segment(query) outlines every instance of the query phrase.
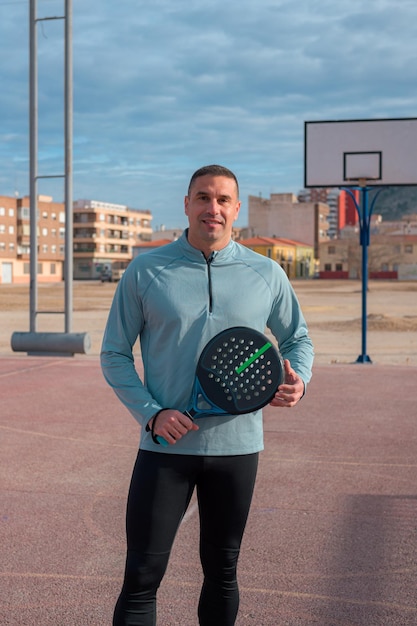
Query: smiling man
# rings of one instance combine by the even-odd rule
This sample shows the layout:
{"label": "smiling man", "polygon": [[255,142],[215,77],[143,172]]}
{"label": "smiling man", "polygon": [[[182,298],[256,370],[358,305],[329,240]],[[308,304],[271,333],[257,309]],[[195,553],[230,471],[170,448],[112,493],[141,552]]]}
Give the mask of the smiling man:
{"label": "smiling man", "polygon": [[[201,250],[207,258],[213,251],[220,250],[228,244],[231,238],[233,223],[238,217],[240,206],[238,184],[234,174],[230,172],[230,176],[225,176],[223,168],[219,168],[220,175],[212,175],[217,171],[213,166],[196,171],[189,184],[188,194],[185,198],[185,212],[189,221],[188,241],[194,247]],[[205,170],[209,173],[204,174]]]}
{"label": "smiling man", "polygon": [[[184,204],[189,226],[178,240],[134,259],[124,273],[115,293],[103,340],[101,359],[104,376],[123,403],[142,426],[139,450],[130,485],[127,508],[127,553],[124,583],[114,611],[113,625],[155,626],[156,622],[156,595],[167,566],[176,532],[196,488],[200,518],[200,555],[204,578],[198,608],[199,626],[234,626],[238,611],[239,599],[237,564],[256,477],[259,453],[263,448],[262,410],[243,415],[210,416],[195,423],[183,413],[190,407],[196,364],[204,345],[219,332],[234,326],[246,326],[262,332],[268,327],[277,340],[284,359],[285,381],[277,389],[271,405],[277,407],[292,407],[300,400],[311,377],[313,351],[307,328],[296,297],[286,275],[277,263],[252,251],[232,240],[232,228],[240,208],[238,181],[229,169],[217,164],[198,169],[192,176]],[[140,380],[134,364],[133,347],[139,336],[144,377]],[[169,445],[159,445],[161,436]]]}

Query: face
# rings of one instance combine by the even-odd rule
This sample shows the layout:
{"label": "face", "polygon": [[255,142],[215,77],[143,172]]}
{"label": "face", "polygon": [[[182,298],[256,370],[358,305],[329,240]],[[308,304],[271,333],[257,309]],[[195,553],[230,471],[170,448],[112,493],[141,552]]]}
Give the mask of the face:
{"label": "face", "polygon": [[212,251],[224,248],[230,242],[233,224],[238,216],[240,205],[236,183],[233,179],[222,176],[205,175],[197,178],[190,189],[189,195],[185,197],[185,212],[189,222],[188,241],[194,247],[201,250],[207,257]]}

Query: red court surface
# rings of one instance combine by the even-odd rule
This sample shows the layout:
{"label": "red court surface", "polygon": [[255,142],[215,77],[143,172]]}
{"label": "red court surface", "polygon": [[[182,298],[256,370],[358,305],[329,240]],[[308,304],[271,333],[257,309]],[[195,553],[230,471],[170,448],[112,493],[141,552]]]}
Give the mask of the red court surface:
{"label": "red court surface", "polygon": [[[317,366],[306,397],[295,409],[266,409],[265,414],[265,443],[253,505],[243,545],[239,571],[241,603],[237,626],[416,626],[417,615],[417,368],[366,364]],[[0,624],[18,626],[110,626],[112,611],[120,586],[124,563],[124,511],[129,480],[136,453],[139,428],[104,382],[97,357],[53,358],[47,357],[7,356],[0,359],[0,444],[1,466],[0,501]],[[198,514],[193,500],[177,537],[168,572],[159,593],[158,622],[160,626],[197,626],[196,609],[201,578],[198,556]]]}

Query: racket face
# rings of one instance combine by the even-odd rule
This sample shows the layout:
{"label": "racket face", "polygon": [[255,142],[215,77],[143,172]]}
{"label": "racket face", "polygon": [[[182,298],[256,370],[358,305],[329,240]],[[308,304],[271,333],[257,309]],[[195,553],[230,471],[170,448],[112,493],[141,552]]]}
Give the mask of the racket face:
{"label": "racket face", "polygon": [[278,351],[262,333],[246,327],[234,327],[221,332],[208,342],[202,352],[197,366],[196,377],[203,393],[210,402],[223,412],[229,414],[239,414],[248,413],[260,409],[271,401],[278,387],[284,381],[284,370],[282,357]]}

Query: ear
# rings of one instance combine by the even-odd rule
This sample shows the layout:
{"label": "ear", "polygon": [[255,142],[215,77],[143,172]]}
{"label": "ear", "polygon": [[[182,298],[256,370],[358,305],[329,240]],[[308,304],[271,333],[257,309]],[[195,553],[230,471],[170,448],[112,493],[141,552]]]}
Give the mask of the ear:
{"label": "ear", "polygon": [[241,201],[238,201],[237,205],[236,205],[234,221],[236,221],[238,217],[241,205]]}
{"label": "ear", "polygon": [[187,216],[188,214],[189,197],[185,195],[184,199],[184,211]]}

